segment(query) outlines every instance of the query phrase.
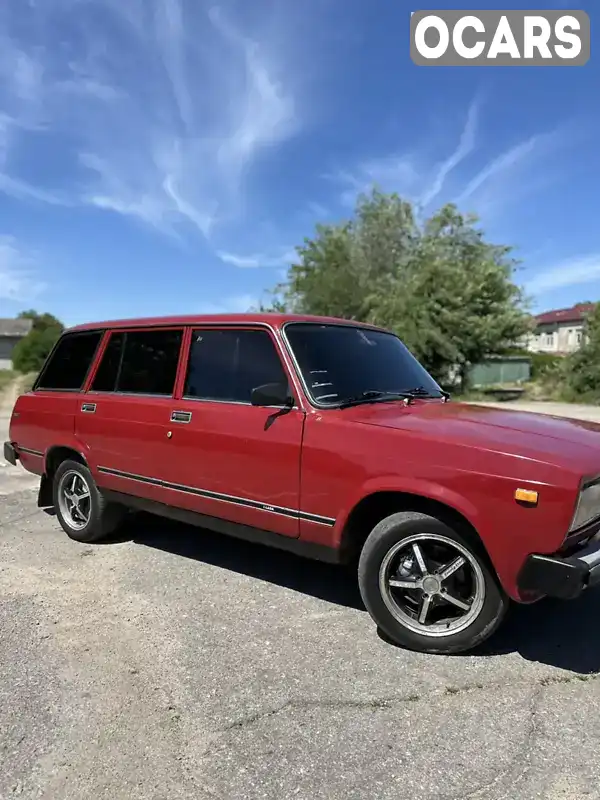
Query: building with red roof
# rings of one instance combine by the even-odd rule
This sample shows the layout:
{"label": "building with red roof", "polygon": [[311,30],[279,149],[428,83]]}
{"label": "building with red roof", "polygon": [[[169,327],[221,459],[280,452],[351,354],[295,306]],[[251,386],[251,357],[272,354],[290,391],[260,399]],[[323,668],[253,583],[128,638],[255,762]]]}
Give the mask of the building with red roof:
{"label": "building with red roof", "polygon": [[584,334],[584,326],[586,315],[592,311],[595,304],[591,303],[580,303],[571,307],[544,312],[534,317],[536,327],[527,342],[527,348],[533,352],[541,352],[564,355],[574,352],[580,347]]}

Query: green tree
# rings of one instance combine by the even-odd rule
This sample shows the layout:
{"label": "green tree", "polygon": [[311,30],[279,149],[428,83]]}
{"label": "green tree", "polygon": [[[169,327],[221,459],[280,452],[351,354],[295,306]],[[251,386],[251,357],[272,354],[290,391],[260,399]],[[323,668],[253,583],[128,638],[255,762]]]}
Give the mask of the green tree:
{"label": "green tree", "polygon": [[579,350],[566,358],[563,363],[562,376],[568,399],[577,400],[600,400],[600,303],[595,303],[592,311],[587,314],[585,318],[583,343]]}
{"label": "green tree", "polygon": [[453,205],[447,205],[426,222],[421,242],[422,256],[419,262],[416,300],[420,297],[428,299],[423,304],[425,331],[429,333],[428,349],[423,354],[424,359],[437,374],[450,362],[459,366],[464,387],[470,365],[478,363],[488,355],[496,353],[517,342],[530,328],[530,320],[525,310],[527,303],[522,291],[513,280],[518,263],[511,257],[511,247],[496,245],[485,241],[483,231],[477,228],[477,217],[462,215]]}
{"label": "green tree", "polygon": [[33,323],[31,330],[16,346],[13,353],[13,364],[15,369],[23,373],[38,372],[41,368],[45,360],[64,329],[63,324],[55,317],[48,313],[39,314],[34,310],[27,310],[18,315],[22,318],[31,319]]}
{"label": "green tree", "polygon": [[369,195],[359,197],[354,218],[339,225],[318,226],[314,237],[297,249],[298,261],[290,266],[286,280],[272,291],[279,309],[315,314],[323,314],[375,323],[395,331],[433,374],[442,379],[450,366],[458,366],[465,381],[469,365],[512,345],[528,331],[530,325],[524,296],[513,280],[517,264],[511,255],[511,248],[488,243],[474,216],[462,215],[454,205],[447,205],[422,223],[418,223],[411,204],[394,194],[388,195],[375,190]]}

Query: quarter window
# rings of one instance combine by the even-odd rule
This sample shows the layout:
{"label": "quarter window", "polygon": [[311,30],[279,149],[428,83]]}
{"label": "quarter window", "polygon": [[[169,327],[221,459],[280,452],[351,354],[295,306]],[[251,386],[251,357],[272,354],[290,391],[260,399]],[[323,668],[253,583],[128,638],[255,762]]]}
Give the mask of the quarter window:
{"label": "quarter window", "polygon": [[125,333],[113,333],[110,338],[92,382],[91,391],[110,392],[115,391],[125,337]]}
{"label": "quarter window", "polygon": [[113,333],[106,348],[91,387],[93,391],[97,391],[170,396],[174,389],[183,334],[182,330],[146,330],[140,331]]}
{"label": "quarter window", "polygon": [[185,397],[209,400],[250,403],[252,389],[267,383],[280,383],[289,388],[288,379],[275,346],[268,332],[263,330],[199,330],[193,331],[185,388]]}
{"label": "quarter window", "polygon": [[36,389],[46,389],[70,391],[76,391],[82,388],[91,365],[102,336],[102,332],[85,332],[64,335],[59,341],[42,370],[36,385]]}

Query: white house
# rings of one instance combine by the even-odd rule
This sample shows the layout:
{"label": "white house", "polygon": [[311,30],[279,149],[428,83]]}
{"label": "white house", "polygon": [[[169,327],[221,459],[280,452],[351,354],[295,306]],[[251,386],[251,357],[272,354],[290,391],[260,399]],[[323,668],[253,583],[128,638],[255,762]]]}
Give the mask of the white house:
{"label": "white house", "polygon": [[559,355],[566,355],[575,351],[579,348],[583,340],[583,332],[585,317],[594,307],[594,303],[581,303],[569,308],[547,311],[535,317],[536,326],[534,332],[527,338],[526,347],[532,352],[549,353]]}

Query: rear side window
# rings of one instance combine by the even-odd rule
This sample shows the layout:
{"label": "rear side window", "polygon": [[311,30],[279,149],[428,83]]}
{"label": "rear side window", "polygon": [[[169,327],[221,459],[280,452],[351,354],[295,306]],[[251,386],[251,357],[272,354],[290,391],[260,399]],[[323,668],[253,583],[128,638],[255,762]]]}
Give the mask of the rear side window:
{"label": "rear side window", "polygon": [[183,334],[182,330],[146,330],[130,332],[113,333],[105,350],[92,384],[91,391],[114,392],[170,396],[174,389]]}
{"label": "rear side window", "polygon": [[68,333],[61,338],[41,372],[35,388],[69,391],[78,390],[82,388],[103,334],[102,332]]}
{"label": "rear side window", "polygon": [[194,330],[192,340],[184,393],[186,397],[210,400],[250,403],[252,389],[268,383],[278,383],[288,386],[288,379],[275,346],[268,332],[263,330]]}

